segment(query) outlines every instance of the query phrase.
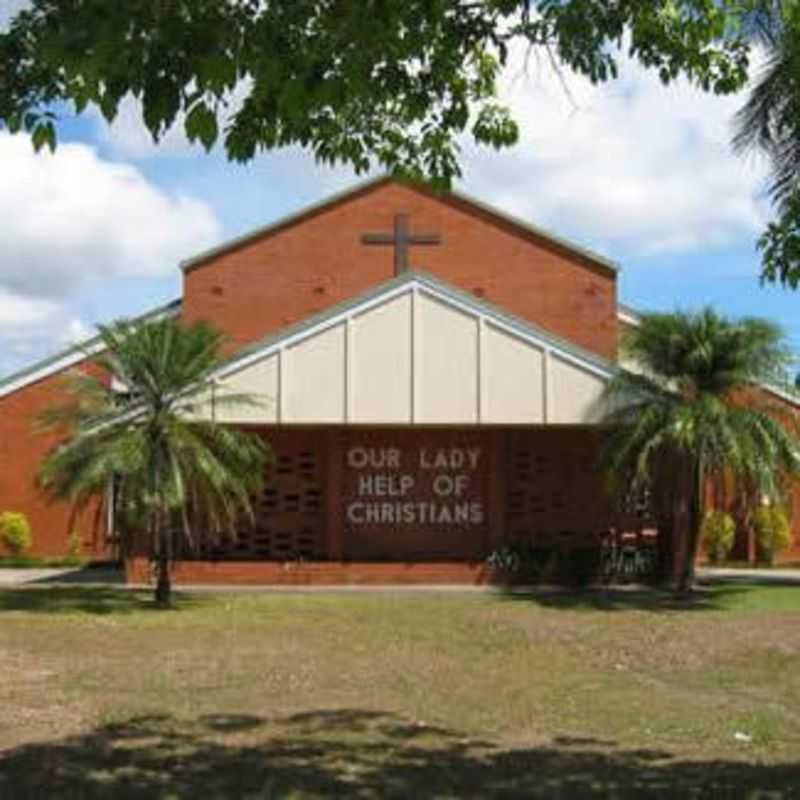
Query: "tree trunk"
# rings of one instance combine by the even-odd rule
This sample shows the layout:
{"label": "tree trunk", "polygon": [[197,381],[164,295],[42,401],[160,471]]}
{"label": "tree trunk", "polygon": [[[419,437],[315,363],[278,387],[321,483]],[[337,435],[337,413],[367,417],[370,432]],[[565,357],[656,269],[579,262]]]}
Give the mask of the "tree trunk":
{"label": "tree trunk", "polygon": [[688,593],[693,589],[695,578],[695,564],[699,540],[698,530],[699,522],[695,514],[690,512],[686,517],[687,521],[686,540],[687,543],[684,562],[677,588],[679,593]]}
{"label": "tree trunk", "polygon": [[684,517],[686,522],[685,539],[686,544],[684,562],[676,591],[682,594],[690,592],[694,588],[695,574],[695,567],[700,541],[700,532],[703,518],[705,482],[705,477],[702,465],[698,463],[691,469],[686,492],[686,513]]}
{"label": "tree trunk", "polygon": [[158,514],[156,523],[157,527],[156,535],[157,539],[156,575],[155,602],[160,607],[165,608],[171,606],[171,591],[170,558],[168,534],[164,527],[162,515]]}

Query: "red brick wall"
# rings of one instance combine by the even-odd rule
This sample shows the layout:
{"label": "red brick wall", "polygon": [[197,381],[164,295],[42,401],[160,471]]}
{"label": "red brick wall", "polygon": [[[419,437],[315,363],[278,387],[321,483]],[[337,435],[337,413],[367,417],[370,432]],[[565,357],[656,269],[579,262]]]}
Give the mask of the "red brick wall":
{"label": "red brick wall", "polygon": [[791,509],[792,517],[791,521],[793,542],[789,549],[779,554],[776,560],[780,562],[800,562],[800,483],[796,484],[792,493],[791,504]]}
{"label": "red brick wall", "polygon": [[[45,454],[61,440],[57,433],[35,430],[36,417],[48,408],[65,402],[69,396],[65,393],[64,372],[44,379],[0,399],[0,511],[21,511],[27,515],[31,525],[33,538],[33,554],[39,556],[65,556],[67,552],[71,513],[69,504],[50,502],[36,485],[36,476]],[[83,517],[75,521],[73,529],[80,533],[85,545],[85,556],[103,554],[102,540],[95,543],[93,533],[94,515],[87,512]],[[6,554],[0,546],[0,555]]]}
{"label": "red brick wall", "polygon": [[[750,509],[745,498],[741,497],[732,490],[727,490],[728,496],[722,499],[722,507],[732,515],[737,525],[733,548],[729,556],[730,560],[755,562],[758,556],[753,530],[746,524],[745,519]],[[772,409],[773,416],[787,428],[796,431],[800,430],[800,407],[784,398],[762,390],[753,390],[739,393],[734,400],[743,405],[755,405],[762,409]],[[789,548],[776,555],[776,562],[800,562],[800,481],[796,481],[790,492],[789,507],[792,543]],[[713,507],[715,499],[709,485],[706,494],[707,507]],[[708,558],[701,543],[698,561],[703,562]]]}
{"label": "red brick wall", "polygon": [[[373,586],[398,585],[502,585],[514,582],[513,577],[493,570],[483,562],[420,563],[334,562],[305,562],[301,564],[270,562],[238,562],[184,561],[175,563],[172,577],[175,584],[210,585],[338,586],[358,585]],[[153,584],[152,568],[146,558],[138,557],[125,561],[126,581],[132,584]]]}
{"label": "red brick wall", "polygon": [[[510,428],[408,428],[327,426],[289,429],[259,428],[259,433],[272,445],[276,462],[268,468],[264,489],[256,501],[256,521],[243,521],[237,537],[204,544],[202,535],[195,538],[202,550],[186,553],[189,559],[243,561],[316,561],[481,562],[489,552],[507,541],[530,545],[534,542],[588,544],[612,528],[632,532],[655,525],[635,514],[616,511],[593,464],[596,459],[596,432],[588,427]],[[453,508],[466,504],[478,506],[477,517],[436,523],[413,514],[411,519],[392,518],[399,506],[419,504]],[[434,459],[457,451],[472,453],[469,461],[441,463]],[[376,513],[389,505],[392,517],[367,519],[366,506]],[[355,506],[359,506],[356,519],[346,519]],[[136,554],[147,554],[141,545]]]}
{"label": "red brick wall", "polygon": [[[786,562],[800,562],[800,481],[796,481],[792,490],[790,501],[792,544],[788,549],[777,556],[776,560]],[[775,403],[781,410],[783,417],[782,421],[788,427],[796,432],[800,431],[800,408],[797,403],[793,403],[783,398],[768,394],[768,401]]]}
{"label": "red brick wall", "polygon": [[[513,429],[503,428],[431,428],[421,429],[328,427],[288,430],[258,429],[273,445],[277,460],[258,506],[260,510],[254,528],[266,540],[280,530],[285,537],[321,522],[320,548],[301,558],[255,552],[250,548],[196,554],[174,565],[176,583],[304,585],[383,584],[481,584],[507,581],[510,576],[487,567],[485,556],[502,543],[578,546],[600,543],[599,535],[612,527],[635,532],[646,526],[638,515],[618,513],[603,496],[603,483],[591,468],[596,452],[596,432],[588,428],[564,428]],[[466,499],[480,504],[486,515],[476,523],[443,526],[406,520],[364,524],[365,519],[347,522],[348,508],[358,501],[378,505],[432,500],[451,505]],[[424,447],[428,465],[439,451],[468,450],[479,454],[472,467],[454,465],[436,467],[429,475],[419,457]],[[463,493],[436,497],[430,478],[432,474],[469,477]],[[143,549],[125,565],[129,582],[148,583],[152,577]],[[390,475],[379,493],[372,487],[363,492],[362,478]],[[309,488],[322,492],[323,506],[303,504],[302,495]],[[298,468],[298,451],[302,461],[328,465],[323,475],[314,467]],[[370,449],[369,462],[353,461],[353,450]],[[403,477],[415,479],[408,493],[398,492]],[[552,470],[555,479],[543,481],[542,470]],[[275,497],[269,491],[284,482]],[[245,531],[242,535],[248,541],[253,533]]]}
{"label": "red brick wall", "polygon": [[360,293],[393,276],[393,247],[364,245],[359,241],[362,233],[391,231],[395,213],[409,213],[412,232],[439,232],[444,240],[440,246],[411,247],[411,266],[428,272],[604,357],[615,358],[617,343],[616,284],[614,272],[456,199],[433,196],[425,191],[387,180],[305,217],[301,221],[215,257],[187,271],[185,276],[183,315],[186,320],[210,319],[229,336],[229,352]]}

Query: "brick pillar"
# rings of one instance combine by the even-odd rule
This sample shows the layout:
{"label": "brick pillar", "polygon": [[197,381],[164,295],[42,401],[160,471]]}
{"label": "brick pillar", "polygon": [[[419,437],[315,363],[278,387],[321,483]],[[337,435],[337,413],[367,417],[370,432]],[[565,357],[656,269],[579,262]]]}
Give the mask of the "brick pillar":
{"label": "brick pillar", "polygon": [[489,454],[487,519],[486,552],[490,552],[500,545],[506,533],[506,513],[508,470],[507,445],[508,434],[506,430],[492,428],[489,432]]}
{"label": "brick pillar", "polygon": [[342,500],[342,485],[343,443],[344,432],[340,429],[332,428],[326,432],[327,440],[327,452],[326,521],[327,556],[330,560],[341,561],[343,557],[344,515],[344,508]]}

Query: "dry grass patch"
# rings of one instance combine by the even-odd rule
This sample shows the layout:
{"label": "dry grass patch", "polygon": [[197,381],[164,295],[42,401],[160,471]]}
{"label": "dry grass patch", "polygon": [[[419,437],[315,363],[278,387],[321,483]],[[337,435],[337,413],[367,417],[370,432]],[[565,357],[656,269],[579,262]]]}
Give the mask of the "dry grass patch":
{"label": "dry grass patch", "polygon": [[788,799],[800,782],[800,590],[786,587],[720,587],[685,605],[658,594],[543,595],[532,598],[466,594],[243,594],[183,596],[174,611],[153,611],[147,596],[108,588],[0,591],[0,752],[0,797],[129,797],[514,796],[520,793],[541,797],[676,796],[674,792],[772,789]]}

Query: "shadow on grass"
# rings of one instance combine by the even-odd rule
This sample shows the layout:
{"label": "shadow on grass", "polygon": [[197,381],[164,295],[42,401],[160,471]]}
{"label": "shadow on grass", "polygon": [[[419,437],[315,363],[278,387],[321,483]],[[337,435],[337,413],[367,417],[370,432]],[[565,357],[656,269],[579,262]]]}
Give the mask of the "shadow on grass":
{"label": "shadow on grass", "polygon": [[[53,614],[85,613],[102,615],[121,614],[144,611],[157,611],[165,613],[198,606],[210,601],[195,595],[174,594],[173,608],[165,610],[158,609],[154,603],[152,591],[140,590],[128,590],[112,587],[66,587],[60,586],[49,588],[31,588],[0,589],[0,613],[14,611]],[[0,800],[4,799],[0,793]]]}
{"label": "shadow on grass", "polygon": [[617,749],[613,744],[586,739],[561,739],[548,746],[509,750],[476,741],[454,731],[411,723],[393,714],[356,710],[313,711],[274,721],[243,715],[205,717],[182,723],[166,716],[142,717],[99,728],[80,737],[17,747],[0,755],[0,798],[192,798],[328,798],[488,797],[577,798],[766,798],[785,800],[797,797],[800,767],[796,762],[773,765],[730,760],[685,761],[660,751]]}
{"label": "shadow on grass", "polygon": [[32,581],[30,585],[66,584],[75,585],[99,583],[114,585],[121,585],[125,583],[124,571],[121,566],[113,563],[103,562],[104,563],[89,564],[62,572],[56,575],[44,577]]}
{"label": "shadow on grass", "polygon": [[500,597],[509,601],[528,603],[532,605],[558,609],[616,611],[639,610],[653,612],[688,612],[728,610],[756,586],[732,583],[713,587],[701,586],[687,594],[656,588],[644,589],[629,589],[622,587],[575,589],[558,589],[526,592],[510,591],[501,593]]}

